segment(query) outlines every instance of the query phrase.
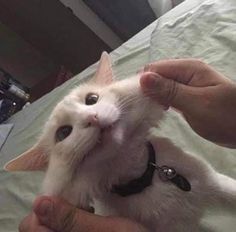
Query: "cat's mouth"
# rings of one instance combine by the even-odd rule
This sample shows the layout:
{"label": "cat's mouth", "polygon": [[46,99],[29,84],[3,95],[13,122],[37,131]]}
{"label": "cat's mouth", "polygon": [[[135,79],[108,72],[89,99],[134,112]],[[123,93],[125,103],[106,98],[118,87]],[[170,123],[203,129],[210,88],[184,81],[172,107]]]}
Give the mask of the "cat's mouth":
{"label": "cat's mouth", "polygon": [[87,154],[83,159],[83,160],[87,158],[87,157],[102,151],[102,150],[107,148],[108,147],[122,144],[123,139],[123,135],[124,133],[122,128],[122,122],[119,120],[117,120],[117,121],[109,125],[103,126],[105,127],[100,128],[100,132],[97,138],[97,141]]}
{"label": "cat's mouth", "polygon": [[98,140],[98,144],[104,143],[105,142],[109,139],[111,139],[114,132],[116,128],[116,123],[114,123],[110,125],[103,128],[101,128],[100,135]]}
{"label": "cat's mouth", "polygon": [[99,147],[107,145],[110,143],[116,143],[120,144],[121,143],[123,139],[124,131],[122,126],[122,122],[119,120],[109,125],[102,128],[101,128],[99,137],[98,138],[96,146],[95,144],[96,148],[98,145]]}

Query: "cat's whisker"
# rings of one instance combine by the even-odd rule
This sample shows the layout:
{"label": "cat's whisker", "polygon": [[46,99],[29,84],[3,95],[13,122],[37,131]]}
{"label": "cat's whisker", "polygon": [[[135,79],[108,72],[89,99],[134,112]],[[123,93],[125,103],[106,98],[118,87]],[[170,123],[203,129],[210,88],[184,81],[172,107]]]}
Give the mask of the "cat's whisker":
{"label": "cat's whisker", "polygon": [[128,95],[121,99],[121,102],[124,101],[136,99],[144,99],[149,97],[145,95],[142,96],[142,97],[134,95],[130,95],[132,94]]}
{"label": "cat's whisker", "polygon": [[78,157],[79,159],[81,154],[77,154],[79,153],[77,152],[81,150],[81,147],[86,147],[86,140],[85,138],[81,138],[80,142],[77,144],[76,145],[73,149],[73,153],[74,151],[73,155],[71,155],[69,162],[72,164],[77,163],[78,159]]}
{"label": "cat's whisker", "polygon": [[137,99],[139,99],[139,97],[135,96],[131,96],[130,95],[126,96],[126,97],[121,99],[119,103],[121,105],[125,103],[128,104],[126,103],[130,103]]}
{"label": "cat's whisker", "polygon": [[133,103],[133,104],[136,103],[136,104],[144,100],[145,98],[148,99],[148,97],[144,97],[144,99],[142,96],[142,99],[138,98],[130,98],[126,100],[126,98],[124,101],[120,101],[119,103],[119,107],[120,109],[124,108],[130,104]]}

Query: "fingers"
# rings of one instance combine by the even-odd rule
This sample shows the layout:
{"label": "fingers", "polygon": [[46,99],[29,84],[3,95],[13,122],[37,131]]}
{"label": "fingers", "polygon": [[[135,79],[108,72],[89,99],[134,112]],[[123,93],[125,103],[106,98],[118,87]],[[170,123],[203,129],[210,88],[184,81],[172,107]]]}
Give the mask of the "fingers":
{"label": "fingers", "polygon": [[185,84],[187,84],[191,79],[196,69],[196,60],[192,59],[170,59],[168,60],[163,60],[152,63],[145,66],[144,71],[148,71],[158,73],[163,76],[179,82]]}
{"label": "fingers", "polygon": [[143,74],[140,80],[140,84],[145,94],[156,100],[160,103],[165,106],[172,106],[182,111],[187,112],[187,111],[192,109],[193,105],[195,105],[199,104],[199,91],[198,91],[194,88],[174,81],[163,77],[157,74],[148,72],[144,74]]}
{"label": "fingers", "polygon": [[217,85],[223,81],[230,81],[208,65],[201,61],[197,59],[170,59],[168,60],[163,60],[159,61],[149,64],[144,68],[144,72],[148,72],[146,71],[157,73],[166,78],[171,79],[180,83],[193,86],[200,87],[213,85]]}
{"label": "fingers", "polygon": [[30,231],[32,216],[32,214],[29,215],[23,219],[24,220],[20,223],[19,228],[19,232],[26,232]]}
{"label": "fingers", "polygon": [[158,102],[167,107],[173,104],[173,101],[175,101],[177,90],[179,86],[177,82],[174,81],[169,79],[165,79],[161,76],[158,74],[147,72],[141,76],[140,80],[140,84],[145,94],[157,100]]}
{"label": "fingers", "polygon": [[31,214],[24,218],[22,222],[20,223],[19,228],[19,232],[35,232],[33,231],[42,232],[53,232],[53,231],[39,224],[38,220],[35,214],[33,213],[31,213]]}
{"label": "fingers", "polygon": [[196,59],[170,59],[168,60],[162,60],[148,65],[144,68],[144,72],[141,76],[140,83],[143,91],[148,95],[156,100],[163,105],[167,107],[172,106],[183,112],[184,114],[191,113],[191,115],[194,111],[193,107],[200,108],[204,105],[202,101],[207,101],[203,96],[205,90],[205,96],[207,92],[205,87],[215,86],[231,82],[231,81],[216,71],[208,65]]}
{"label": "fingers", "polygon": [[77,223],[75,219],[76,219],[77,215],[75,214],[77,213],[76,208],[71,205],[63,200],[58,198],[43,197],[39,197],[34,203],[33,209],[39,220],[41,224],[46,226],[51,229],[57,231],[61,231],[65,232],[69,231],[72,232],[77,231],[75,227],[76,227]]}
{"label": "fingers", "polygon": [[146,231],[142,226],[132,222],[126,219],[117,218],[103,217],[88,213],[82,210],[77,209],[73,206],[67,202],[62,199],[55,197],[46,197],[42,196],[37,199],[34,204],[34,211],[38,218],[41,224],[55,231],[60,232],[78,232],[76,231],[85,232],[102,232],[111,231],[115,232],[122,231]]}
{"label": "fingers", "polygon": [[105,218],[88,213],[82,210],[76,208],[64,200],[60,198],[54,197],[39,197],[34,204],[34,211],[38,217],[39,221],[44,225],[56,231],[61,232],[74,232],[81,231],[79,232],[88,231],[105,231],[103,226],[107,224]]}

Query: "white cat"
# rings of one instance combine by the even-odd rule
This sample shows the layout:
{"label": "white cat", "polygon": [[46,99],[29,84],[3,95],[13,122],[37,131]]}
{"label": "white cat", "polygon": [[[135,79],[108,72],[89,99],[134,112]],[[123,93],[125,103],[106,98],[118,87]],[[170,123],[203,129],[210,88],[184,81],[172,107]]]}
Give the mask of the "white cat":
{"label": "white cat", "polygon": [[180,232],[199,231],[198,222],[206,206],[221,203],[227,203],[231,204],[236,202],[236,181],[216,172],[211,166],[201,159],[183,151],[166,138],[152,136],[151,129],[157,126],[164,114],[163,108],[145,96],[140,89],[139,80],[139,75],[125,80],[114,82],[112,76],[111,64],[107,53],[103,53],[97,73],[91,81],[76,88],[57,105],[51,115],[38,142],[34,147],[6,165],[6,170],[33,170],[46,169],[46,174],[43,185],[43,193],[49,195],[59,195],[81,208],[86,209],[93,205],[96,213],[103,215],[115,215],[130,218],[142,224],[150,231]]}

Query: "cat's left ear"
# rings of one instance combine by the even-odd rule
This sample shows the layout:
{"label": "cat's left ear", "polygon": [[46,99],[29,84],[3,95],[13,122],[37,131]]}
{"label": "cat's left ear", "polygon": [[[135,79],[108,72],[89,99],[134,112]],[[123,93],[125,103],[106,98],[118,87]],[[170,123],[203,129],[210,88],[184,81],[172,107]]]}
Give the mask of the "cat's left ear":
{"label": "cat's left ear", "polygon": [[107,52],[103,52],[100,59],[97,71],[96,70],[95,78],[94,76],[93,80],[94,82],[100,85],[107,85],[111,83],[112,83],[113,79],[112,65],[109,54]]}
{"label": "cat's left ear", "polygon": [[45,170],[48,164],[48,157],[47,155],[41,147],[37,144],[30,149],[14,159],[8,162],[4,167],[5,170],[8,171],[32,171]]}

